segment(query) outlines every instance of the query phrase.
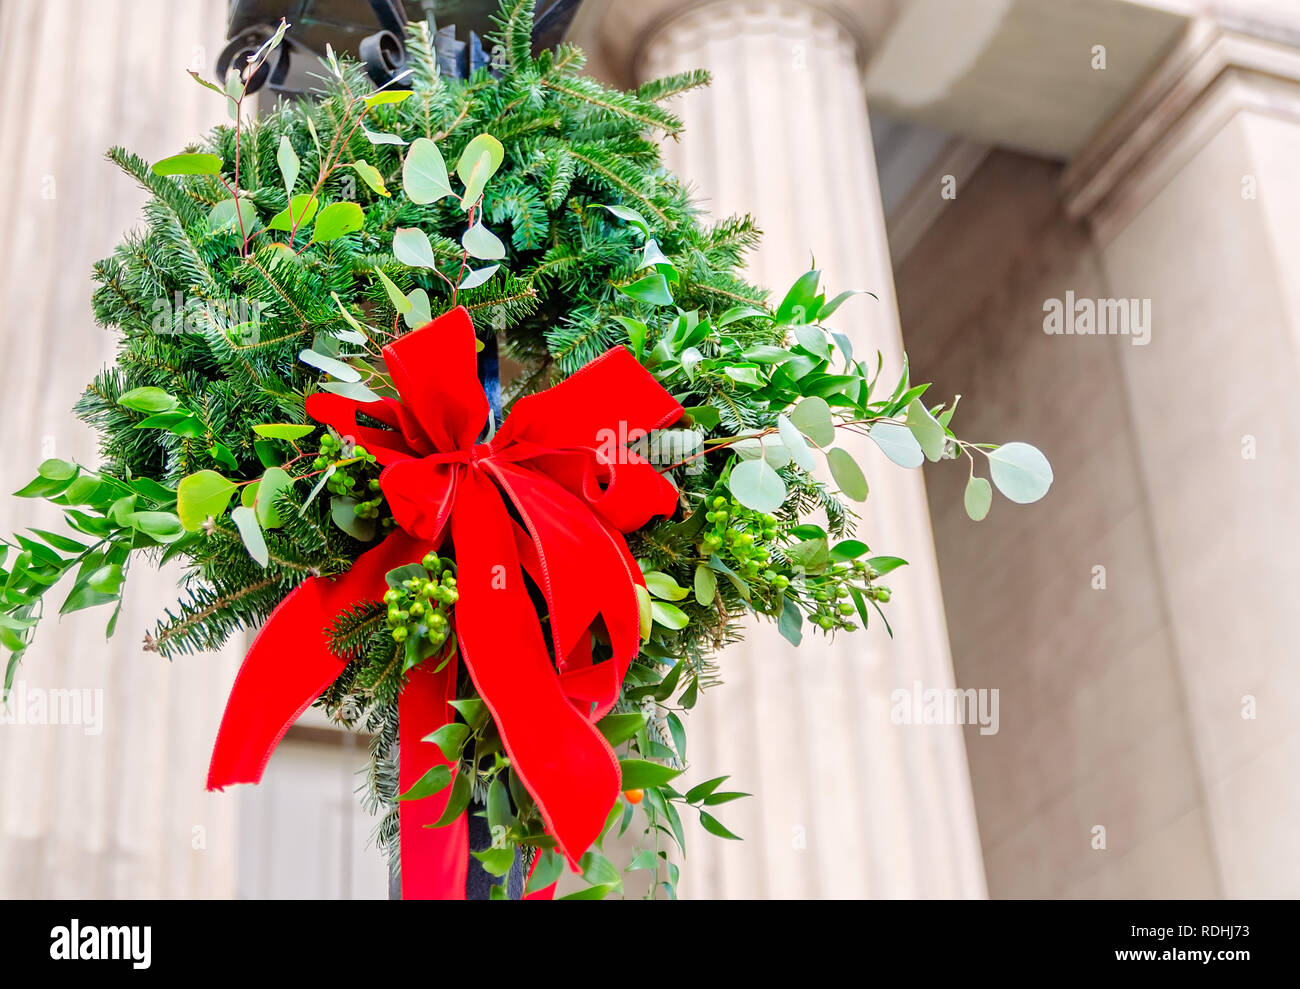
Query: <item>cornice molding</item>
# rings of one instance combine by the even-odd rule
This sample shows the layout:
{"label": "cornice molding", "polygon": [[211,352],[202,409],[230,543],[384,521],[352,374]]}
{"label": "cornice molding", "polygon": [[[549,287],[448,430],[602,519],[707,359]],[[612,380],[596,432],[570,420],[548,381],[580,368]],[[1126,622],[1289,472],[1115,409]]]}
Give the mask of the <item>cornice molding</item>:
{"label": "cornice molding", "polygon": [[1300,49],[1268,40],[1227,32],[1210,19],[1197,19],[1165,61],[1098,133],[1062,174],[1062,196],[1069,215],[1089,219],[1104,242],[1117,230],[1238,112],[1246,109],[1300,121]]}

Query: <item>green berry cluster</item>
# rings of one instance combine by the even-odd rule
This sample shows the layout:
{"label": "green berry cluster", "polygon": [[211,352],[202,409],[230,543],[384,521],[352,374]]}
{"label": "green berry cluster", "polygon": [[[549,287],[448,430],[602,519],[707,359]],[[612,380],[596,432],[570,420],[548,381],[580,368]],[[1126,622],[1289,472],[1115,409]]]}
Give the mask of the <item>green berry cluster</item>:
{"label": "green berry cluster", "polygon": [[[355,514],[363,519],[377,518],[383,501],[378,478],[366,474],[372,474],[378,458],[368,452],[365,447],[340,438],[330,431],[321,435],[319,455],[313,461],[313,468],[318,471],[327,470],[331,465],[335,468],[325,483],[326,488],[331,494],[356,498]],[[362,494],[368,494],[368,498],[362,500]]]}
{"label": "green berry cluster", "polygon": [[706,557],[717,554],[729,557],[733,569],[742,576],[752,580],[762,575],[779,590],[789,585],[789,579],[767,569],[772,556],[766,545],[775,541],[779,534],[777,519],[772,515],[752,511],[733,499],[720,495],[713,498],[704,519],[711,525],[701,541],[701,551]]}
{"label": "green berry cluster", "polygon": [[851,599],[853,587],[866,599],[871,599],[883,604],[890,600],[890,588],[873,586],[871,582],[881,575],[863,560],[849,562],[835,562],[822,574],[807,576],[804,581],[810,612],[810,620],[825,631],[836,629],[852,631],[859,627],[849,618],[858,610]]}
{"label": "green berry cluster", "polygon": [[394,587],[385,593],[383,600],[388,609],[387,620],[393,640],[400,644],[414,638],[426,639],[434,649],[444,644],[450,632],[449,611],[458,599],[454,562],[431,553],[424,556],[421,563],[428,577],[413,577],[403,580],[399,587]]}

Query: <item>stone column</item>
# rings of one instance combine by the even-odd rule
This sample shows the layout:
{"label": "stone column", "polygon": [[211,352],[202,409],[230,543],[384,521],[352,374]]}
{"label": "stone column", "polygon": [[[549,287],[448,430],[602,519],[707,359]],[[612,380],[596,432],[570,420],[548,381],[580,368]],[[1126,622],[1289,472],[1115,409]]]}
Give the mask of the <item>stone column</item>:
{"label": "stone column", "polygon": [[1092,225],[1112,297],[1149,302],[1151,316],[1145,345],[1119,347],[1143,480],[1150,501],[1156,565],[1161,575],[1162,602],[1176,651],[1178,682],[1199,773],[1200,798],[1221,893],[1228,897],[1288,897],[1300,891],[1300,865],[1289,824],[1300,814],[1300,789],[1293,769],[1300,754],[1300,677],[1291,630],[1300,583],[1300,569],[1292,549],[1300,540],[1298,435],[1300,431],[1300,293],[1295,275],[1300,258],[1295,162],[1300,152],[1300,53],[1288,25],[1263,19],[1247,25],[1266,39],[1225,32],[1209,20],[1197,22],[1147,85],[1137,91],[1063,176],[1068,207]]}
{"label": "stone column", "polygon": [[[812,634],[795,650],[767,623],[749,628],[746,641],[721,654],[723,686],[707,692],[690,719],[690,780],[730,772],[730,785],[756,795],[726,807],[725,820],[746,840],[725,843],[699,834],[688,851],[682,894],[694,897],[982,897],[985,886],[960,728],[893,725],[890,692],[920,681],[927,687],[951,687],[953,676],[922,476],[893,466],[864,439],[859,454],[872,484],[859,532],[876,552],[901,555],[912,564],[890,576],[892,641],[881,626],[831,640]],[[856,352],[883,351],[886,379],[900,369],[903,349],[860,69],[863,19],[882,17],[889,5],[875,5],[848,24],[814,2],[724,2],[701,5],[613,3],[598,28],[608,69],[642,79],[704,66],[713,73],[713,86],[688,94],[673,105],[688,125],[679,142],[665,142],[665,162],[697,188],[701,204],[715,219],[749,211],[766,233],[748,272],[754,281],[782,293],[815,257],[831,291],[862,287],[878,294],[849,301],[832,322],[853,337]]]}
{"label": "stone column", "polygon": [[[108,254],[139,217],[143,194],[102,156],[109,145],[122,144],[150,160],[175,153],[225,116],[222,101],[185,78],[187,64],[208,73],[224,36],[226,4],[220,0],[175,3],[168,0],[6,0],[0,4],[0,88],[10,96],[0,106],[0,193],[4,200],[5,230],[0,242],[1,381],[7,438],[0,490],[10,493],[29,480],[41,459],[56,456],[92,465],[98,461],[94,433],[73,418],[70,407],[92,376],[114,356],[114,337],[94,324],[89,307],[91,263]],[[79,725],[0,725],[0,895],[7,897],[221,897],[234,893],[237,794],[209,795],[203,789],[209,750],[240,649],[167,661],[141,649],[143,633],[177,593],[177,572],[159,575],[142,565],[134,568],[116,637],[105,643],[106,612],[91,610],[58,619],[59,588],[17,676],[22,685],[15,701],[59,690],[88,690],[92,704]],[[0,498],[0,523],[5,535],[28,524],[57,529],[61,515],[52,505]]]}

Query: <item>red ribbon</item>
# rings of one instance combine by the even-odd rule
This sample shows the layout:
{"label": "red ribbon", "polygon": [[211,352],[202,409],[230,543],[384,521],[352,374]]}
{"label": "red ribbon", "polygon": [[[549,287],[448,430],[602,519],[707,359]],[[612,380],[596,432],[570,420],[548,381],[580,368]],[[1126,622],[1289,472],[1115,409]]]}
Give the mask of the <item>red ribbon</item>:
{"label": "red ribbon", "polygon": [[[388,570],[417,561],[450,536],[455,549],[459,595],[454,614],[460,656],[499,731],[513,768],[537,804],[547,829],[571,867],[598,836],[621,787],[617,757],[594,724],[611,709],[640,641],[636,586],[645,584],[622,536],[675,509],[675,487],[625,444],[680,417],[683,409],[623,347],[611,350],[553,388],[519,400],[491,442],[476,444],[489,411],[477,374],[474,328],[463,306],[384,347],[384,357],[400,398],[365,403],[326,393],[307,397],[307,414],[363,444],[384,466],[379,482],[399,528],[338,578],[309,578],[279,605],[255,640],[232,687],[212,758],[207,787],[259,781],[272,751],[287,730],[346,665],[328,649],[327,628],[341,611],[359,602],[381,600]],[[442,817],[451,789],[399,805],[403,898],[465,898],[469,833],[465,816],[440,829],[425,827]],[[404,791],[445,758],[425,736],[455,718],[456,660],[435,673],[433,660],[413,669],[399,698],[399,788]],[[524,576],[525,570],[541,590],[547,605],[555,656],[552,662]],[[590,630],[599,617],[613,652],[611,660],[592,662]],[[357,424],[359,412],[388,428]]]}

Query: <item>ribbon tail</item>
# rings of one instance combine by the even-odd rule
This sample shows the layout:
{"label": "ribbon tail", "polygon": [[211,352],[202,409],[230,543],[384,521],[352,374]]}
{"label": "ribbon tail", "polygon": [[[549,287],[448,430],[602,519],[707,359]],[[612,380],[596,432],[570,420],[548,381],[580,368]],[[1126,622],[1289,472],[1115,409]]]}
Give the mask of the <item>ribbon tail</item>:
{"label": "ribbon tail", "polygon": [[361,600],[378,600],[384,594],[386,571],[420,557],[428,544],[416,541],[397,531],[377,547],[360,556],[350,571],[336,578],[310,578],[288,595],[272,613],[244,659],[228,699],[211,758],[207,787],[212,791],[235,783],[257,783],[261,778],[272,752],[293,723],[347,665],[330,651],[327,628],[339,612]]}
{"label": "ribbon tail", "polygon": [[[468,815],[463,813],[450,823],[440,828],[429,827],[440,819],[452,794],[449,786],[433,796],[399,803],[401,874],[402,899],[465,899],[469,859]],[[409,672],[407,683],[399,696],[399,792],[404,792],[436,765],[450,765],[436,745],[423,740],[427,735],[455,719],[455,711],[448,703],[456,698],[457,661],[453,658],[441,671],[434,672],[435,658]]]}
{"label": "ribbon tail", "polygon": [[498,489],[480,469],[465,471],[452,514],[452,537],[457,548],[459,586],[476,590],[462,595],[457,604],[457,628],[460,650],[479,694],[491,713],[516,773],[536,801],[548,831],[571,866],[576,870],[579,858],[597,838],[620,789],[620,771],[616,757],[603,736],[569,702],[552,665],[533,604],[526,588],[510,519]]}

